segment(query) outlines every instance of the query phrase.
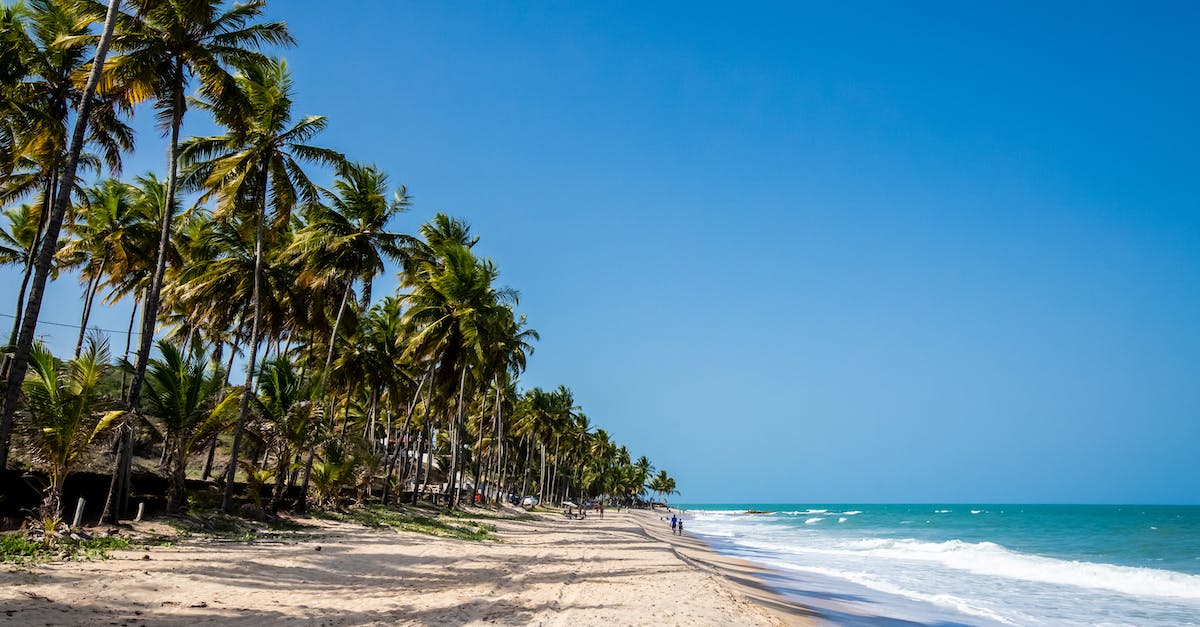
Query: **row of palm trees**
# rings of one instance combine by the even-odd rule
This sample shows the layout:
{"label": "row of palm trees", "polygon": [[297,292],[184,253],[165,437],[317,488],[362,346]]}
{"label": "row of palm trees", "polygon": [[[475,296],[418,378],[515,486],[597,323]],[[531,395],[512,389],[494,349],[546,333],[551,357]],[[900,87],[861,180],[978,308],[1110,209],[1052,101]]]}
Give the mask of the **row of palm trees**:
{"label": "row of palm trees", "polygon": [[[123,516],[136,453],[154,449],[170,484],[164,501],[171,512],[186,508],[188,472],[207,479],[224,463],[222,508],[230,512],[241,495],[273,511],[286,503],[336,505],[349,499],[394,502],[429,495],[455,506],[468,494],[481,501],[534,493],[543,501],[601,497],[625,503],[675,490],[650,486],[654,468],[590,424],[568,388],[519,390],[517,382],[538,337],[516,310],[518,293],[497,284],[498,268],[474,250],[479,239],[465,222],[440,214],[410,235],[392,230],[392,222],[410,206],[406,190],[373,165],[354,162],[317,141],[327,119],[295,116],[289,67],[263,50],[295,44],[284,23],[263,21],[266,0],[229,5],[219,0],[32,1],[4,6],[0,18],[0,198],[8,224],[0,234],[0,262],[21,268],[14,324],[5,361],[5,400],[0,418],[0,469],[7,466],[14,424],[25,448],[48,472],[46,515],[61,515],[63,481],[106,430],[116,435],[107,518]],[[34,339],[45,284],[66,270],[79,276],[83,303],[73,357],[58,361]],[[121,160],[135,142],[127,120],[142,103],[152,103],[169,145],[166,175],[120,179]],[[87,331],[96,301],[134,303],[122,358],[114,362],[107,341]],[[187,110],[204,110],[222,131],[212,136],[182,137]],[[374,300],[372,282],[391,266],[400,269],[398,293]],[[230,379],[239,361],[246,366],[240,384]],[[328,189],[312,180],[332,173]]]}

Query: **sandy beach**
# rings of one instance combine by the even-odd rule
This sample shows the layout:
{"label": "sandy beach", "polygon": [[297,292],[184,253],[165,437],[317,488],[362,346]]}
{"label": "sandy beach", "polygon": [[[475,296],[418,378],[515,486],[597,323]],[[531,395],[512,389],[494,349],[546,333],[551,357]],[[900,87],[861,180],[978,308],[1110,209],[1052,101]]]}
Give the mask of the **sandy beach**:
{"label": "sandy beach", "polygon": [[535,520],[495,520],[499,542],[469,542],[328,521],[305,520],[315,526],[277,541],[241,542],[191,539],[169,547],[114,552],[110,560],[9,568],[0,575],[0,606],[6,625],[149,625],[270,624],[299,620],[318,625],[407,624],[420,625],[507,624],[568,625],[658,624],[663,625],[770,625],[810,623],[811,613],[776,596],[756,581],[752,565],[715,555],[694,538],[673,536],[655,513],[607,511],[604,519],[569,520],[545,513]]}

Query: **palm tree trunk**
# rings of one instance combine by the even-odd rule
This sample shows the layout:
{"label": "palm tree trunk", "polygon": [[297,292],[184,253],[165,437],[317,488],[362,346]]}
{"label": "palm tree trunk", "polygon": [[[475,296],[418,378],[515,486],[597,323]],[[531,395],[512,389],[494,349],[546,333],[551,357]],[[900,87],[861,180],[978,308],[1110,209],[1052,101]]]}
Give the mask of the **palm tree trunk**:
{"label": "palm tree trunk", "polygon": [[[127,405],[130,411],[137,411],[158,317],[161,293],[167,262],[167,257],[176,195],[180,128],[182,123],[184,101],[183,84],[172,85],[173,97],[168,172],[165,205],[163,209],[155,267],[150,286],[146,293],[142,314],[141,330],[135,364],[127,397]],[[176,58],[175,76],[183,76],[182,58]]]}
{"label": "palm tree trunk", "polygon": [[[133,304],[126,336],[124,355],[123,361],[128,364],[129,355],[131,347],[132,333],[139,307],[140,299],[135,291],[133,299]],[[121,393],[121,397],[125,399],[127,390],[126,370],[123,366],[122,370]]]}
{"label": "palm tree trunk", "polygon": [[214,434],[211,439],[208,452],[202,474],[202,480],[207,481],[210,476],[215,455],[218,438],[216,434]]}
{"label": "palm tree trunk", "polygon": [[90,278],[87,289],[85,291],[85,301],[81,320],[80,331],[74,353],[74,357],[78,358],[82,349],[82,345],[86,335],[86,331],[96,292],[98,290],[100,281],[107,263],[107,255],[102,257],[99,267],[95,276]]}
{"label": "palm tree trunk", "polygon": [[493,478],[496,480],[497,492],[497,496],[500,490],[500,482],[502,479],[502,464],[504,444],[502,422],[503,415],[502,408],[502,398],[499,379],[497,376],[495,380],[496,388],[495,421],[494,429],[495,429],[495,474]]}
{"label": "palm tree trunk", "polygon": [[51,204],[55,195],[57,179],[57,170],[52,168],[49,175],[42,203],[43,207],[36,227],[34,236],[26,253],[23,275],[19,290],[14,322],[7,345],[11,347],[16,344],[21,325],[27,288],[34,271],[34,264],[45,227],[50,214]]}
{"label": "palm tree trunk", "polygon": [[62,500],[63,486],[65,482],[66,468],[56,468],[51,471],[51,483],[48,489],[43,505],[43,516],[53,519],[61,519],[63,511]]}
{"label": "palm tree trunk", "polygon": [[318,389],[323,392],[326,379],[332,361],[337,335],[344,313],[352,286],[351,276],[348,271],[346,274],[346,283],[338,311],[335,317],[335,323],[331,331],[324,370],[322,372],[320,382]]}
{"label": "palm tree trunk", "polygon": [[[125,434],[127,430],[132,434],[132,428],[125,418],[121,418],[117,431],[119,437],[109,488],[101,517],[102,521],[114,523],[119,522],[120,515],[124,513],[127,504],[121,497],[128,492],[124,487],[129,482],[124,472],[132,467],[132,436],[127,440]],[[124,362],[128,363],[133,329],[139,307],[140,299],[135,289],[131,314],[126,336]],[[121,394],[124,398],[126,394],[126,369],[122,368]]]}
{"label": "palm tree trunk", "polygon": [[558,471],[559,465],[560,436],[556,434],[555,439],[554,462],[552,468],[552,473],[550,483],[551,489],[550,493],[552,499],[556,497],[556,488],[559,475]]}
{"label": "palm tree trunk", "polygon": [[175,513],[181,510],[186,500],[186,467],[187,461],[183,449],[183,438],[181,437],[175,447],[173,455],[170,487],[167,497],[166,512]]}
{"label": "palm tree trunk", "polygon": [[469,503],[473,504],[476,491],[480,493],[480,480],[482,456],[481,455],[483,439],[483,425],[482,416],[480,416],[480,420],[476,443],[473,456],[475,461],[474,466],[472,492]]}
{"label": "palm tree trunk", "polygon": [[222,510],[226,513],[232,513],[234,502],[234,491],[239,451],[249,411],[249,400],[252,393],[259,341],[261,317],[261,293],[265,231],[268,176],[264,168],[260,199],[260,204],[256,211],[255,244],[255,258],[252,303],[253,318],[245,380],[239,406],[239,414],[231,446],[230,457],[226,473],[226,482],[222,502]]}
{"label": "palm tree trunk", "polygon": [[545,499],[546,487],[546,481],[548,477],[547,462],[547,454],[545,442],[540,442],[540,461],[541,459],[539,477],[539,504]]}
{"label": "palm tree trunk", "polygon": [[421,473],[423,464],[423,455],[422,450],[426,428],[423,428],[418,432],[415,453],[415,470],[413,476],[413,492],[411,502],[415,506],[418,502],[419,496],[424,487],[423,484],[418,487],[418,483],[421,477]]}
{"label": "palm tree trunk", "polygon": [[117,523],[125,509],[123,495],[127,495],[127,483],[126,470],[129,466],[125,461],[131,457],[132,441],[132,426],[127,419],[122,419],[115,430],[117,434],[117,449],[114,460],[114,467],[111,475],[109,488],[101,516],[101,522]]}
{"label": "palm tree trunk", "polygon": [[528,481],[529,465],[532,452],[532,444],[527,437],[526,448],[526,455],[523,468],[522,481],[522,486],[520,496],[523,499],[526,493]]}
{"label": "palm tree trunk", "polygon": [[457,416],[451,432],[451,440],[452,446],[450,466],[449,488],[448,492],[451,499],[450,508],[455,509],[458,499],[458,485],[457,476],[459,461],[459,454],[463,423],[463,397],[465,385],[465,379],[467,367],[464,362],[462,369],[458,397]]}
{"label": "palm tree trunk", "polygon": [[[429,372],[422,377],[407,410],[405,419],[396,448],[396,455],[399,456],[400,444],[404,444],[408,437],[411,421],[421,391],[432,370],[432,365]],[[401,470],[400,481],[401,488],[408,474],[408,470],[407,449],[406,452],[406,458],[403,466]],[[415,475],[414,477],[414,490],[415,488]]]}
{"label": "palm tree trunk", "polygon": [[278,454],[274,489],[268,507],[268,511],[272,513],[277,512],[279,507],[286,495],[288,482],[288,464],[290,460],[290,451],[282,450]]}
{"label": "palm tree trunk", "polygon": [[79,160],[87,133],[88,121],[93,99],[112,37],[121,0],[110,0],[103,31],[97,46],[91,69],[78,110],[62,178],[63,183],[57,191],[56,198],[48,219],[46,232],[38,253],[33,280],[12,360],[3,407],[0,411],[0,470],[7,468],[11,427],[20,393],[20,384],[25,376],[46,286],[64,216],[70,201]]}
{"label": "palm tree trunk", "polygon": [[300,498],[297,509],[299,514],[307,511],[308,502],[307,498],[310,481],[311,470],[315,460],[315,448],[310,450],[306,460],[302,481]]}

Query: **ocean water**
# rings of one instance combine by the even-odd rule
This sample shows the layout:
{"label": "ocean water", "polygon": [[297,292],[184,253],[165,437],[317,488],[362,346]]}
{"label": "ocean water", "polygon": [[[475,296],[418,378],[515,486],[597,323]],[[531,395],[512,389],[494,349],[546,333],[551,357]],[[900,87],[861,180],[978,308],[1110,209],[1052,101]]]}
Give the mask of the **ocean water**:
{"label": "ocean water", "polygon": [[[863,616],[881,616],[897,621],[945,625],[1200,625],[1200,506],[939,505],[740,505],[684,505],[687,532],[707,539],[716,550],[771,567],[779,574],[768,577],[770,586],[815,606],[834,622],[852,624],[887,624]],[[771,512],[752,515],[747,509]]]}

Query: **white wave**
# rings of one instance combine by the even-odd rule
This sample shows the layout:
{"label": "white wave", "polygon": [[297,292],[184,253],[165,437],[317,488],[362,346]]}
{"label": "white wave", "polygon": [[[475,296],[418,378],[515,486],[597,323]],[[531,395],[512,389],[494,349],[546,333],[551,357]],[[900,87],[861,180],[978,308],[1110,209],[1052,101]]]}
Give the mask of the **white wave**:
{"label": "white wave", "polygon": [[942,514],[947,513],[951,513],[951,510],[945,509],[938,509],[940,510],[935,510],[934,513]]}
{"label": "white wave", "polygon": [[862,511],[857,510],[854,510],[850,511],[842,512],[842,514],[848,516],[857,515],[862,513]]}
{"label": "white wave", "polygon": [[815,524],[820,521],[824,520],[824,518],[822,517],[813,517],[805,520],[805,524]]}
{"label": "white wave", "polygon": [[819,567],[806,566],[784,565],[787,569],[802,571],[847,580],[872,589],[891,594],[954,609],[959,612],[1010,625],[1020,624],[991,610],[973,604],[967,600],[948,594],[926,594],[906,589],[867,573],[846,571]]}
{"label": "white wave", "polygon": [[977,510],[973,509],[969,511],[971,512],[970,513],[974,515],[980,514],[983,510]]}
{"label": "white wave", "polygon": [[847,521],[849,519],[845,517],[839,517],[838,522],[839,523],[843,523]]}
{"label": "white wave", "polygon": [[1200,600],[1200,576],[1166,570],[1051,558],[1012,551],[991,542],[971,543],[957,540],[935,543],[912,540],[871,539],[847,542],[837,549],[800,549],[805,552],[853,555],[933,562],[945,567],[977,574],[1043,583],[1106,590],[1142,597],[1176,597]]}

